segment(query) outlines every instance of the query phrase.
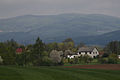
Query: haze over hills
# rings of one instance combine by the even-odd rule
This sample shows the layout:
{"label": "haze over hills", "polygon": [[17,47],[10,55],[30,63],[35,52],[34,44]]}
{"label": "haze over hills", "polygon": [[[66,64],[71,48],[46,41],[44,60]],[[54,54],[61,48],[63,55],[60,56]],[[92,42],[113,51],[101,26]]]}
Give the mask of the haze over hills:
{"label": "haze over hills", "polygon": [[116,40],[120,40],[120,38],[118,34],[116,37],[116,34],[120,33],[120,18],[99,14],[62,14],[58,15],[42,15],[38,16],[34,15],[30,15],[20,16],[12,18],[6,19],[0,19],[0,40],[4,41],[5,40],[13,38],[18,41],[22,43],[26,43],[26,45],[28,40],[30,44],[31,43],[35,40],[37,36],[40,36],[43,41],[48,42],[56,41],[58,42],[63,40],[66,38],[70,37],[74,39],[76,43],[79,43],[81,41],[85,42],[88,44],[106,44],[106,41],[110,41],[114,39]]}

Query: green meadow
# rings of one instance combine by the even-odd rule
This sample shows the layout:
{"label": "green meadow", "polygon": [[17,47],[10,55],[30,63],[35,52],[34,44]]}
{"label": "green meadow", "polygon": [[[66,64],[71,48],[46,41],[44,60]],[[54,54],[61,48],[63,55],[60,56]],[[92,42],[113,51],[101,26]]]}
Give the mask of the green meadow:
{"label": "green meadow", "polygon": [[57,67],[18,67],[8,66],[10,67],[6,66],[0,66],[0,80],[120,80],[120,71],[118,70],[114,71],[116,70],[104,70],[88,69],[75,69],[71,68]]}

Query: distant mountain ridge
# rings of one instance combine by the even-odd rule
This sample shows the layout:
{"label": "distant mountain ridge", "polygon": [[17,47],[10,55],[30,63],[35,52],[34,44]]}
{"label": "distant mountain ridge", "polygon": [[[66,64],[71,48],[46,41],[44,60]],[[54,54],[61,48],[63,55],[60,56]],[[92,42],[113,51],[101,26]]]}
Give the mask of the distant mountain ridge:
{"label": "distant mountain ridge", "polygon": [[[114,38],[110,38],[109,36],[113,36],[117,31],[119,34],[120,26],[120,18],[99,14],[62,14],[58,15],[36,15],[30,15],[20,16],[12,18],[6,19],[0,19],[0,40],[4,41],[5,40],[12,38],[14,38],[19,41],[21,42],[22,39],[22,43],[27,41],[28,40],[32,43],[35,37],[39,36],[46,42],[58,41],[58,42],[66,38],[70,37],[74,39],[75,39],[76,43],[77,43],[83,40],[84,41],[89,44],[91,43],[96,44],[94,40],[98,39],[98,44],[104,44],[105,42],[105,41],[100,39],[96,36],[101,36],[99,37],[105,36],[102,38],[109,37],[110,41],[111,40]],[[120,35],[117,35],[115,39],[116,39],[120,38],[118,36]],[[91,39],[89,38],[93,37],[94,41]],[[99,40],[103,41],[101,43]],[[2,37],[3,36],[5,37]],[[88,40],[90,41],[87,41]]]}

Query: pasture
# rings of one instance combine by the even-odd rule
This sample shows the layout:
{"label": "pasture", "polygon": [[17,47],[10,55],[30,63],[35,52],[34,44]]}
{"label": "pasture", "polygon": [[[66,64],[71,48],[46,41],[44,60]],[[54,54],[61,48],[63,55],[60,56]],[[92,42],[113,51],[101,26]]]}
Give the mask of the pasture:
{"label": "pasture", "polygon": [[0,80],[120,80],[120,70],[108,70],[92,69],[87,69],[71,68],[67,68],[60,66],[62,67],[24,67],[8,66],[0,66]]}

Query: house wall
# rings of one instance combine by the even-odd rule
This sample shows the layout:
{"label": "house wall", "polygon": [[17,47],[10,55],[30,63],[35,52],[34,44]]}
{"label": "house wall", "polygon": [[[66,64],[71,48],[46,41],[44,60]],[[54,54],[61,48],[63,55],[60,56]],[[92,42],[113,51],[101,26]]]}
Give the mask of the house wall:
{"label": "house wall", "polygon": [[77,57],[82,56],[80,55],[84,56],[86,54],[91,57],[93,58],[98,56],[99,54],[98,50],[95,48],[94,48],[92,52],[81,52],[79,53],[78,51],[77,55],[68,55],[67,57],[71,59]]}
{"label": "house wall", "polygon": [[99,54],[98,50],[95,48],[94,48],[92,52],[82,52],[77,54],[85,56],[84,55],[86,54],[91,57],[93,58],[98,56]]}
{"label": "house wall", "polygon": [[79,57],[79,55],[68,55],[67,57],[71,59],[77,57]]}
{"label": "house wall", "polygon": [[119,60],[120,59],[120,55],[118,55]]}
{"label": "house wall", "polygon": [[94,50],[92,52],[92,56],[95,57],[99,55],[99,53],[97,49],[95,47]]}

